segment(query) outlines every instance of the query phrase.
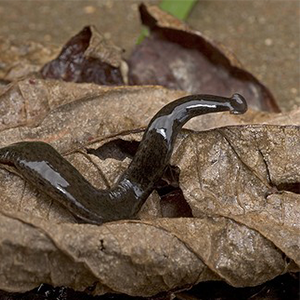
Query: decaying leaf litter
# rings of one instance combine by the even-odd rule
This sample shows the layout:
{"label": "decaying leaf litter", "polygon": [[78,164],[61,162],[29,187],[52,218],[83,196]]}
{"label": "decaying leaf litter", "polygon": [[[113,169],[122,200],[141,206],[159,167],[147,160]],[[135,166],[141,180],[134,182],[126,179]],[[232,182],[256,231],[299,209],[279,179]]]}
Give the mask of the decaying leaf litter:
{"label": "decaying leaf litter", "polygon": [[[234,286],[254,286],[286,272],[299,270],[299,212],[299,145],[298,110],[288,114],[279,114],[250,110],[245,116],[235,116],[221,113],[194,119],[186,127],[197,131],[184,130],[179,136],[170,164],[180,168],[179,185],[192,212],[192,218],[165,218],[162,212],[159,196],[154,191],[140,214],[141,220],[125,220],[102,225],[76,224],[72,215],[54,201],[39,193],[15,174],[4,169],[0,169],[1,185],[1,252],[4,258],[1,264],[1,290],[26,291],[44,283],[68,286],[80,291],[95,285],[93,293],[117,292],[132,295],[150,296],[162,292],[185,287],[207,280],[224,280]],[[1,131],[1,147],[23,140],[42,140],[48,142],[61,152],[96,187],[108,188],[129,165],[129,157],[121,161],[111,158],[104,160],[86,153],[86,149],[95,149],[116,138],[139,141],[145,127],[153,115],[165,104],[188,93],[202,91],[201,86],[192,85],[199,74],[194,75],[193,70],[186,68],[184,72],[191,75],[188,86],[178,79],[182,74],[182,61],[170,62],[167,71],[174,75],[154,75],[161,68],[151,70],[149,78],[138,77],[140,62],[133,62],[139,47],[129,61],[129,82],[144,84],[155,83],[186,91],[170,90],[156,86],[101,86],[91,83],[77,83],[86,81],[100,83],[92,77],[72,75],[73,69],[66,69],[63,58],[57,62],[62,78],[76,83],[46,79],[45,72],[29,67],[27,77],[19,79],[18,72],[11,72],[0,79],[13,82],[4,88],[0,97]],[[228,74],[214,82],[214,76],[210,75],[209,93],[217,93],[223,85],[222,93],[232,93],[232,82],[241,79],[234,89],[256,85],[256,92],[259,96],[248,95],[253,109],[279,111],[275,101],[269,91],[250,74],[237,65],[234,59],[200,34],[193,32],[184,25],[151,7],[141,6],[142,17],[154,31],[150,41],[156,38],[163,44],[177,42],[171,39],[173,31],[181,32],[180,39],[187,35],[189,40],[201,45],[212,68],[211,74],[216,74],[216,65],[209,58],[212,51]],[[97,42],[88,53],[92,58],[85,59],[86,48],[78,47],[77,60],[83,64],[76,72],[84,73],[84,68],[92,61],[105,59],[95,50],[102,41],[95,29],[85,28],[79,35],[85,32]],[[119,55],[114,68],[120,68],[119,74],[125,76],[121,69],[122,59]],[[168,78],[167,82],[148,82],[151,78]],[[184,55],[194,62],[197,49],[192,49],[193,55]],[[140,48],[152,46],[147,40]],[[244,125],[220,128],[224,125]],[[42,70],[50,69],[48,63]],[[274,125],[249,125],[254,123]],[[10,63],[11,71],[16,67]],[[113,51],[109,44],[109,54]]]}

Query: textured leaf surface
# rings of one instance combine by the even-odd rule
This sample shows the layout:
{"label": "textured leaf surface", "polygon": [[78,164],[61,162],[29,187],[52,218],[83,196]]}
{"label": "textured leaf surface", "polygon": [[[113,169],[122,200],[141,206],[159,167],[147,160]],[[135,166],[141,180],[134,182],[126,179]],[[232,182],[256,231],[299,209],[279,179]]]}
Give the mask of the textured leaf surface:
{"label": "textured leaf surface", "polygon": [[[278,187],[299,182],[299,133],[298,127],[288,126],[238,126],[203,132],[184,131],[178,139],[171,163],[180,167],[180,185],[193,213],[194,218],[160,218],[155,213],[140,221],[119,221],[98,226],[86,224],[76,224],[69,213],[51,200],[39,194],[15,175],[1,169],[1,235],[0,252],[3,256],[0,273],[3,277],[1,289],[10,290],[27,290],[43,282],[55,285],[66,285],[81,291],[97,282],[94,294],[110,291],[136,295],[150,296],[163,291],[189,286],[204,280],[224,280],[237,287],[257,285],[288,271],[299,270],[299,259],[300,199],[299,194],[285,190],[278,191]],[[95,185],[105,189],[105,182],[111,184],[128,165],[128,158],[121,162],[109,158],[103,161],[92,155],[88,160],[82,152],[65,156]],[[122,138],[139,140],[142,134],[131,134]],[[97,148],[106,141],[88,145]],[[99,171],[105,176],[106,180],[101,183]],[[156,196],[152,195],[148,201],[154,201]],[[27,276],[30,271],[36,276]]]}

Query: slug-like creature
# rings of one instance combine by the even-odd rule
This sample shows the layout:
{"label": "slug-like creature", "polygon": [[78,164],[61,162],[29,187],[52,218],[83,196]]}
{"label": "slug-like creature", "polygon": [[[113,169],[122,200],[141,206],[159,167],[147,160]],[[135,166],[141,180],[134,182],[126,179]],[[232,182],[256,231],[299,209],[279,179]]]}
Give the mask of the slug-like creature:
{"label": "slug-like creature", "polygon": [[116,184],[109,190],[100,190],[91,185],[80,173],[49,144],[42,142],[22,142],[10,145],[0,150],[0,163],[11,166],[26,180],[38,189],[63,205],[75,216],[85,222],[99,224],[114,220],[134,218],[152,191],[155,183],[161,178],[170,159],[177,134],[185,123],[193,117],[204,114],[225,111],[229,111],[234,114],[241,114],[247,111],[247,104],[244,98],[238,94],[234,94],[231,98],[227,98],[209,95],[193,95],[181,98],[170,103],[164,107],[153,117],[144,134],[136,154],[128,168],[120,177]]}

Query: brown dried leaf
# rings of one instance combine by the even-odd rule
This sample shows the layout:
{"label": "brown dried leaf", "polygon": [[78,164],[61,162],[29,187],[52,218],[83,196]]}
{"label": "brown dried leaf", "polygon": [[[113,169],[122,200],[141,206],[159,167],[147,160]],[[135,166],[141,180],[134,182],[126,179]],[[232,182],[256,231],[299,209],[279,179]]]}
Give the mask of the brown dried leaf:
{"label": "brown dried leaf", "polygon": [[67,151],[81,144],[85,144],[94,139],[100,139],[134,129],[145,127],[157,110],[169,102],[186,94],[179,91],[172,91],[159,87],[130,87],[122,86],[113,88],[91,84],[79,84],[37,79],[25,79],[11,85],[0,97],[0,128],[4,131],[0,131],[0,147],[15,142],[23,140],[43,140],[50,143],[62,151]]}
{"label": "brown dried leaf", "polygon": [[121,56],[122,50],[109,42],[98,32],[94,26],[86,26],[77,34],[68,41],[57,58],[43,66],[41,70],[41,74],[43,78],[58,79],[75,82],[92,82],[105,85],[119,85],[123,84],[123,80],[121,72],[121,66],[122,60]]}
{"label": "brown dried leaf", "polygon": [[132,84],[158,84],[173,89],[181,89],[193,94],[201,93],[208,94],[216,94],[225,96],[229,96],[235,92],[242,94],[248,101],[249,106],[254,109],[258,110],[279,112],[278,106],[270,91],[251,74],[245,70],[230,51],[223,46],[209,39],[199,32],[191,30],[187,25],[163,11],[157,7],[143,4],[140,7],[141,16],[143,23],[151,29],[151,36],[143,41],[133,52],[128,62],[129,66],[129,82]]}
{"label": "brown dried leaf", "polygon": [[[22,291],[33,288],[41,282],[72,287],[77,290],[83,290],[97,282],[94,293],[99,294],[109,291],[133,295],[148,296],[164,291],[191,286],[199,281],[222,279],[235,286],[250,286],[257,285],[285,272],[299,270],[300,250],[299,230],[300,226],[300,194],[276,190],[277,185],[299,182],[299,145],[300,132],[297,126],[256,126],[233,127],[204,132],[184,131],[178,139],[171,163],[181,167],[180,185],[192,209],[194,218],[179,218],[171,219],[157,218],[141,221],[118,221],[99,226],[84,224],[72,224],[72,218],[63,208],[37,193],[16,176],[4,170],[0,172],[1,179],[0,252],[2,256],[0,289]],[[122,162],[111,159],[101,160],[93,155],[88,158],[83,152],[66,156],[96,187],[105,188],[105,181],[111,185],[129,164],[129,158]],[[129,135],[122,138],[139,140],[142,133]],[[99,172],[105,174],[106,180],[99,181]],[[104,141],[91,145],[97,149]],[[28,276],[29,269],[36,276]]]}
{"label": "brown dried leaf", "polygon": [[[172,163],[178,165],[181,169],[180,185],[195,217],[210,216],[226,217],[257,231],[269,240],[288,257],[296,262],[300,267],[300,240],[299,236],[300,224],[300,169],[299,160],[300,146],[299,142],[300,136],[299,127],[291,126],[257,126],[232,127],[217,129],[211,132],[191,133],[186,136],[186,142],[182,143],[173,158]],[[287,189],[291,184],[298,186],[298,191]]]}
{"label": "brown dried leaf", "polygon": [[[0,147],[23,140],[41,140],[51,143],[60,151],[66,151],[78,147],[78,144],[85,144],[95,139],[101,139],[127,131],[145,127],[156,112],[165,105],[175,99],[184,96],[186,92],[169,90],[156,86],[129,86],[109,87],[99,86],[95,84],[79,84],[33,78],[25,78],[6,87],[0,97]],[[205,115],[200,118],[195,118],[188,123],[187,128],[195,130],[203,130],[230,125],[239,124],[267,123],[280,125],[299,124],[300,109],[290,113],[274,114],[269,114],[262,112],[254,112],[250,110],[244,115],[239,116],[221,113],[210,115]]]}

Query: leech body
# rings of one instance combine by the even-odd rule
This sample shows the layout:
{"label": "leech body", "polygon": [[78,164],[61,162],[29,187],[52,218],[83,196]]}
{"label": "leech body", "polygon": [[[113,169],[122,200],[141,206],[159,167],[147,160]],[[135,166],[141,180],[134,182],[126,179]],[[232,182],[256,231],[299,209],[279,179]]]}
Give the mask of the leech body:
{"label": "leech body", "polygon": [[86,222],[100,224],[114,220],[134,218],[152,191],[154,185],[161,177],[170,159],[177,134],[185,123],[190,119],[198,115],[217,112],[226,111],[236,114],[242,114],[248,109],[245,99],[237,93],[230,98],[207,95],[194,95],[181,98],[170,103],[161,109],[152,119],[145,132],[136,154],[128,168],[120,177],[115,186],[108,190],[98,190],[93,186],[66,160],[50,145],[42,142],[22,142],[10,145],[0,150],[0,163],[9,165],[14,167],[20,175],[40,190],[67,207],[75,216]]}

